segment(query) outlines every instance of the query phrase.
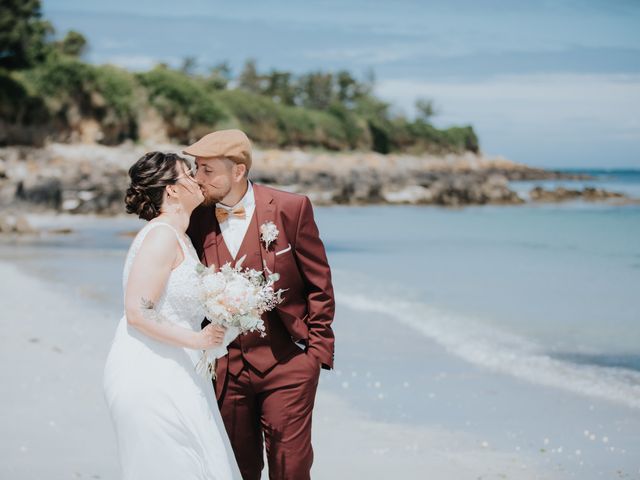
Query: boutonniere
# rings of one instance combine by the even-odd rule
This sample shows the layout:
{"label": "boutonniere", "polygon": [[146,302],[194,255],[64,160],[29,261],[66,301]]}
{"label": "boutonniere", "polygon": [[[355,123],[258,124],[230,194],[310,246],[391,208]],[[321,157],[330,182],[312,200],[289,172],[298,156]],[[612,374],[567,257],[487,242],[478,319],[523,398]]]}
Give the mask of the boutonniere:
{"label": "boutonniere", "polygon": [[269,221],[264,223],[260,226],[260,230],[261,238],[264,243],[267,250],[269,249],[269,245],[274,242],[277,238],[279,231],[276,226],[272,221]]}

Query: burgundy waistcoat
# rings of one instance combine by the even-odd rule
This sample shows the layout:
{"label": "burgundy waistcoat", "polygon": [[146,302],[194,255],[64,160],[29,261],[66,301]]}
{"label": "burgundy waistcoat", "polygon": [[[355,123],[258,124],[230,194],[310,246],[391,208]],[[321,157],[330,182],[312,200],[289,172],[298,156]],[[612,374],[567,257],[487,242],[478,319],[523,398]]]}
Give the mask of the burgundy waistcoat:
{"label": "burgundy waistcoat", "polygon": [[[239,335],[229,346],[229,354],[227,358],[229,372],[236,376],[242,369],[245,362],[260,372],[265,372],[279,362],[291,355],[298,347],[293,344],[291,336],[274,311],[264,313],[262,317],[264,322],[266,335],[262,337],[258,331]],[[233,259],[221,233],[218,237],[218,241],[216,245],[220,266],[228,262],[234,265],[236,261],[246,255],[241,267],[262,271],[264,267],[257,217],[254,211],[248,227],[235,259]],[[225,362],[224,357],[220,362]]]}

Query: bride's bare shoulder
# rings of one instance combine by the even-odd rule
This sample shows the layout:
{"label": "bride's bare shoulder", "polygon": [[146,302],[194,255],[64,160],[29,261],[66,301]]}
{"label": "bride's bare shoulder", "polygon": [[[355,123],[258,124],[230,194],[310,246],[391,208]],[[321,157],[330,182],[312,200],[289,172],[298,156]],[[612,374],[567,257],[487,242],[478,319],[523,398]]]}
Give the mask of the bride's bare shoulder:
{"label": "bride's bare shoulder", "polygon": [[[141,241],[139,252],[144,252],[155,257],[165,257],[170,258],[175,256],[178,239],[174,230],[168,225],[161,223],[147,225],[139,232],[144,235]],[[143,232],[146,228],[149,231]]]}

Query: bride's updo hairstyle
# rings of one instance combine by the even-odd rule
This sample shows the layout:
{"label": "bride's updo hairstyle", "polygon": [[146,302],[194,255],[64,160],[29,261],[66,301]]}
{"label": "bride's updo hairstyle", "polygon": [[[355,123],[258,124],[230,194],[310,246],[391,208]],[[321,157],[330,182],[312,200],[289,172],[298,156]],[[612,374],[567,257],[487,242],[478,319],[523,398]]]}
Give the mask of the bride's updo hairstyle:
{"label": "bride's updo hairstyle", "polygon": [[179,174],[177,166],[180,161],[189,169],[188,161],[174,153],[164,153],[155,151],[144,154],[129,170],[130,183],[125,196],[126,213],[136,213],[141,219],[150,220],[158,216],[163,202],[164,189],[168,185],[176,184]]}

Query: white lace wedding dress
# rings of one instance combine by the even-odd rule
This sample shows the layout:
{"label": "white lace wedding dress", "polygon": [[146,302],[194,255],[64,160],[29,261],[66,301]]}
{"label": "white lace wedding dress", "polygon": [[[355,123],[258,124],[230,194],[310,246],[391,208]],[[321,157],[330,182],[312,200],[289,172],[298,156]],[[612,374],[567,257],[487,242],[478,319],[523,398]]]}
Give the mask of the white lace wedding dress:
{"label": "white lace wedding dress", "polygon": [[[242,479],[215,399],[212,383],[195,372],[195,366],[201,352],[160,343],[128,325],[127,319],[123,316],[119,323],[106,363],[104,375],[104,390],[115,428],[124,480],[203,480]],[[191,243],[183,240],[176,230],[166,223],[150,222],[136,235],[127,255],[123,275],[123,284],[125,288],[132,263],[147,233],[155,227],[171,228],[176,234],[184,254],[184,261],[171,272],[164,292],[156,305],[156,310],[166,319],[186,328],[199,330],[204,314],[197,296],[199,286],[196,270],[199,260]]]}

